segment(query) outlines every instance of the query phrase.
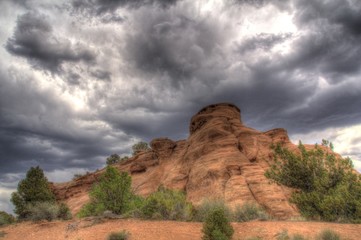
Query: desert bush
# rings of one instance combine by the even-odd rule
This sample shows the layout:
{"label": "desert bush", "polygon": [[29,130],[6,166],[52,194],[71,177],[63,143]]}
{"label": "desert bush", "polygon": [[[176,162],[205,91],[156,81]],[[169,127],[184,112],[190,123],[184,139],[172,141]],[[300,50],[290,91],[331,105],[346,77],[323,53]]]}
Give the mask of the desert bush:
{"label": "desert bush", "polygon": [[275,182],[298,190],[293,193],[290,200],[297,205],[302,215],[308,218],[315,219],[320,219],[328,221],[342,221],[361,222],[361,182],[360,177],[353,172],[353,168],[352,161],[348,158],[338,158],[332,152],[333,145],[327,141],[323,141],[323,147],[316,146],[311,150],[307,150],[300,142],[299,147],[300,154],[295,154],[284,148],[279,145],[274,147],[275,157],[275,164],[266,172],[266,176]]}
{"label": "desert bush", "polygon": [[252,220],[257,219],[268,219],[268,216],[264,209],[259,206],[259,205],[252,203],[245,203],[245,204],[240,207],[241,206],[236,206],[234,213],[234,220],[238,222],[243,222]]}
{"label": "desert bush", "polygon": [[108,210],[116,214],[122,214],[130,210],[130,204],[134,196],[131,191],[131,178],[128,173],[124,172],[120,172],[115,168],[111,166],[107,166],[105,173],[101,176],[99,182],[94,184],[89,194],[91,201],[87,204],[83,206],[78,215],[79,217],[83,217],[102,214],[104,211]]}
{"label": "desert bush", "polygon": [[106,163],[107,165],[111,165],[116,163],[120,160],[120,156],[117,154],[113,154],[111,155],[106,159]]}
{"label": "desert bush", "polygon": [[262,240],[262,238],[260,237],[251,237],[249,238],[245,239],[247,240]]}
{"label": "desert bush", "polygon": [[340,235],[335,232],[334,231],[329,229],[327,229],[323,230],[317,237],[316,240],[339,240],[341,239]]}
{"label": "desert bush", "polygon": [[64,220],[68,220],[72,218],[72,215],[70,210],[68,206],[64,203],[61,203],[57,206],[59,206],[58,214],[58,218]]}
{"label": "desert bush", "polygon": [[26,174],[26,178],[20,181],[17,188],[17,192],[12,193],[11,200],[15,207],[14,212],[18,215],[19,219],[27,218],[28,213],[27,208],[29,205],[34,204],[38,202],[55,202],[55,197],[50,188],[49,182],[45,176],[43,170],[38,166],[36,167],[31,167]]}
{"label": "desert bush", "polygon": [[194,219],[196,221],[204,222],[206,219],[208,215],[208,213],[213,211],[216,209],[222,209],[228,218],[231,219],[232,217],[232,213],[231,209],[227,206],[223,199],[206,199],[202,201],[202,204],[195,208]]}
{"label": "desert bush", "polygon": [[28,205],[26,208],[27,213],[27,217],[26,219],[34,221],[46,220],[51,221],[56,219],[60,219],[65,220],[71,219],[71,213],[68,207],[63,203],[59,205],[53,202],[36,202],[38,203],[33,203]]}
{"label": "desert bush", "polygon": [[133,156],[142,151],[146,151],[150,149],[150,146],[149,148],[148,143],[144,142],[140,141],[142,142],[139,142],[133,145],[132,148],[133,152]]}
{"label": "desert bush", "polygon": [[109,156],[106,160],[106,164],[109,165],[115,164],[120,162],[128,160],[130,158],[127,156],[125,156],[121,158],[118,154],[113,154]]}
{"label": "desert bush", "polygon": [[3,211],[0,211],[0,226],[3,226],[14,223],[15,221],[15,220],[14,216]]}
{"label": "desert bush", "polygon": [[129,234],[128,232],[124,230],[120,232],[113,232],[109,235],[107,239],[110,240],[125,240],[129,239],[130,232]]}
{"label": "desert bush", "polygon": [[82,206],[82,207],[78,213],[77,215],[80,219],[81,218],[92,216],[98,216],[102,214],[103,214],[104,211],[106,211],[106,209],[103,204],[99,203],[91,202]]}
{"label": "desert bush", "polygon": [[202,228],[203,235],[202,240],[229,240],[231,239],[234,232],[233,228],[230,223],[224,208],[215,208],[209,212],[204,223],[203,224],[203,230]]}
{"label": "desert bush", "polygon": [[151,219],[156,219],[179,220],[191,220],[192,216],[192,205],[186,201],[186,197],[184,193],[180,191],[173,190],[167,189],[161,186],[158,190],[150,195],[144,200],[144,204],[142,207],[142,213],[144,218]]}
{"label": "desert bush", "polygon": [[51,202],[39,202],[31,204],[30,204],[26,207],[27,209],[28,215],[27,219],[34,221],[46,220],[51,221],[57,219],[59,211],[59,207],[55,204]]}

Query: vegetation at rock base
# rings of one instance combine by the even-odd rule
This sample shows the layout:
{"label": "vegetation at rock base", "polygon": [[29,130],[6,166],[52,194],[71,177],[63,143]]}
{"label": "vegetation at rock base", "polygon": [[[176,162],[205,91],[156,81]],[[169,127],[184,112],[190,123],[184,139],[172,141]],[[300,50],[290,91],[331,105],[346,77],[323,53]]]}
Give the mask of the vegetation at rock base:
{"label": "vegetation at rock base", "polygon": [[258,205],[254,203],[248,203],[248,202],[240,206],[236,206],[236,207],[233,214],[234,216],[234,220],[238,222],[244,222],[253,220],[258,219],[265,220],[269,218],[266,212]]}
{"label": "vegetation at rock base", "polygon": [[26,174],[26,178],[20,181],[17,188],[17,192],[12,193],[11,200],[15,207],[15,212],[20,220],[46,220],[63,219],[67,219],[71,218],[71,214],[69,209],[64,203],[59,205],[55,200],[55,196],[51,190],[49,183],[47,179],[44,174],[43,170],[38,166],[36,167],[31,167]]}
{"label": "vegetation at rock base", "polygon": [[66,220],[71,219],[72,216],[70,211],[68,207],[63,203],[59,205],[53,202],[35,202],[37,203],[27,205],[27,209],[28,215],[26,219],[28,220],[37,221],[45,220],[50,221],[57,219],[61,219]]}
{"label": "vegetation at rock base", "polygon": [[193,209],[191,204],[186,201],[186,197],[184,193],[180,191],[178,191],[167,189],[162,186],[160,186],[157,191],[148,196],[145,200],[143,206],[141,210],[143,217],[147,219],[153,219],[176,220],[183,220],[187,221],[192,219],[192,211]]}
{"label": "vegetation at rock base", "polygon": [[306,150],[305,146],[300,143],[298,147],[301,154],[296,154],[278,145],[274,147],[275,159],[275,164],[266,172],[265,176],[277,183],[297,189],[292,195],[290,201],[296,204],[303,216],[312,219],[319,219],[327,221],[361,222],[361,183],[360,176],[354,172],[352,163],[349,158],[338,158],[332,151],[333,145],[327,141],[323,140],[323,146],[315,145],[314,149]]}
{"label": "vegetation at rock base", "polygon": [[231,219],[233,215],[232,216],[232,211],[228,206],[223,199],[204,199],[199,206],[197,206],[194,212],[194,215],[193,220],[203,222],[205,222],[208,216],[209,212],[211,212],[217,209],[222,209],[228,218]]}
{"label": "vegetation at rock base", "polygon": [[150,149],[150,146],[149,148],[148,143],[144,142],[140,141],[142,142],[139,142],[133,145],[132,148],[133,152],[133,156],[142,151],[146,151]]}
{"label": "vegetation at rock base", "polygon": [[105,173],[101,177],[100,181],[94,185],[90,193],[91,202],[83,206],[79,213],[79,217],[102,215],[104,211],[110,211],[115,214],[134,217],[149,219],[187,220],[191,220],[192,216],[192,205],[186,201],[186,197],[184,193],[179,191],[171,190],[161,187],[155,192],[151,194],[145,199],[139,196],[134,195],[131,191],[131,177],[126,172],[120,172],[115,168],[111,166],[108,166]]}
{"label": "vegetation at rock base", "polygon": [[2,226],[14,223],[16,219],[15,218],[14,216],[3,211],[0,211],[0,226]]}
{"label": "vegetation at rock base", "polygon": [[203,224],[203,230],[202,228],[203,235],[202,240],[229,240],[233,237],[234,232],[233,228],[230,223],[230,219],[228,218],[224,209],[220,208],[215,208],[215,209],[209,212],[204,223]]}
{"label": "vegetation at rock base", "polygon": [[111,166],[107,166],[105,173],[101,177],[99,182],[93,185],[92,189],[89,194],[91,199],[91,202],[85,205],[80,211],[79,216],[82,217],[94,215],[98,215],[102,213],[106,210],[108,210],[116,214],[122,214],[129,210],[130,205],[133,195],[131,191],[131,178],[128,173],[124,172],[120,172],[115,168]]}
{"label": "vegetation at rock base", "polygon": [[38,166],[36,167],[31,167],[26,174],[26,178],[20,181],[17,188],[17,192],[12,193],[11,200],[15,207],[15,212],[19,218],[26,218],[28,214],[27,210],[28,206],[37,202],[55,202],[55,197],[50,188],[49,183],[47,179],[44,174],[43,170]]}

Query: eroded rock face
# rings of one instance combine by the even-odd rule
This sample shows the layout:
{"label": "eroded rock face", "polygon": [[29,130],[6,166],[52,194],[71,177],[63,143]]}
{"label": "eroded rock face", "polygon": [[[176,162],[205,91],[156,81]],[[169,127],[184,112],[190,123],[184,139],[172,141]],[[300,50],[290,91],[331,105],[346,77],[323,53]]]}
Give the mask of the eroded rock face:
{"label": "eroded rock face", "polygon": [[[188,200],[197,205],[205,198],[222,198],[232,206],[241,205],[246,202],[256,202],[266,208],[269,213],[278,218],[283,219],[299,215],[297,209],[288,202],[290,190],[272,183],[263,175],[274,159],[270,145],[280,143],[289,149],[297,149],[289,140],[285,129],[276,129],[265,132],[261,132],[243,125],[240,114],[240,109],[232,104],[224,103],[207,106],[192,117],[189,128],[190,134],[187,140],[175,141],[165,138],[154,139],[150,144],[152,150],[143,152],[115,166],[121,170],[130,172],[132,176],[132,187],[137,194],[147,195],[154,191],[161,185],[169,188],[182,190],[186,192]],[[72,182],[54,185],[54,189],[58,199],[68,202],[72,210],[77,211],[84,202],[88,200],[87,195],[91,185],[103,171],[99,171]]]}

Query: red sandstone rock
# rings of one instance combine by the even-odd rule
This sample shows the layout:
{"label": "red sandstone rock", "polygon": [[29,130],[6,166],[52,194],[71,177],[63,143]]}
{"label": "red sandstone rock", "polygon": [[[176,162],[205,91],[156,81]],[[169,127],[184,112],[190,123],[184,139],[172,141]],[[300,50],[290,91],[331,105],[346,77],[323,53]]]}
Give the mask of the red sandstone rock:
{"label": "red sandstone rock", "polygon": [[[115,165],[119,170],[131,172],[132,178],[132,187],[136,193],[145,196],[155,191],[161,184],[169,188],[182,190],[186,192],[188,200],[197,205],[205,198],[222,198],[232,206],[241,205],[246,202],[256,202],[264,207],[271,215],[283,219],[299,215],[298,210],[288,202],[291,190],[271,183],[265,178],[264,174],[273,160],[273,154],[270,148],[271,144],[279,143],[292,150],[297,151],[296,146],[290,142],[286,130],[282,129],[275,129],[265,132],[258,131],[248,127],[243,124],[240,117],[240,110],[235,105],[224,103],[207,106],[192,117],[189,130],[190,134],[187,140],[175,141],[165,138],[154,139],[150,144],[152,150],[140,153],[126,161]],[[68,203],[73,212],[78,211],[82,205],[89,199],[87,194],[92,184],[96,181],[103,170],[101,170],[71,182],[60,184],[55,184],[53,188],[58,199]]]}

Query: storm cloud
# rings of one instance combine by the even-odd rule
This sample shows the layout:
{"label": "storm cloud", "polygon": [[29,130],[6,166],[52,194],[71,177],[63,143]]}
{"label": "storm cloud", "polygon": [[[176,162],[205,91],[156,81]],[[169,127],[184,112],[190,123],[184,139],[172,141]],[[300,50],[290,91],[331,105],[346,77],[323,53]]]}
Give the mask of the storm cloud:
{"label": "storm cloud", "polygon": [[104,0],[73,0],[72,5],[75,10],[92,12],[90,13],[97,15],[101,15],[108,12],[113,12],[122,7],[133,8],[138,8],[143,6],[150,5],[150,6],[155,5],[162,8],[166,8],[171,6],[175,4],[181,0]]}
{"label": "storm cloud", "polygon": [[33,67],[42,70],[46,70],[54,73],[58,73],[62,70],[61,66],[63,62],[75,62],[84,61],[89,63],[93,61],[95,57],[95,54],[80,43],[73,43],[68,39],[56,36],[54,33],[53,28],[48,21],[45,15],[34,12],[29,12],[18,17],[16,28],[12,37],[7,40],[6,48],[11,54],[26,58]]}
{"label": "storm cloud", "polygon": [[157,137],[168,137],[176,140],[188,137],[188,124],[192,115],[205,105],[220,102],[232,102],[241,108],[243,122],[250,127],[263,130],[279,127],[287,128],[292,140],[313,143],[325,138],[335,142],[336,151],[353,158],[357,169],[361,169],[361,154],[360,150],[361,102],[361,5],[360,1],[332,0],[303,1],[299,0],[280,1],[246,0],[212,1],[172,0],[168,1],[152,0],[98,0],[62,0],[55,4],[45,0],[37,1],[0,1],[0,52],[2,56],[0,60],[0,208],[11,209],[6,199],[30,166],[41,165],[51,181],[67,181],[76,173],[95,170],[104,166],[106,157],[113,153],[129,155],[132,144],[141,140],[148,141]]}

